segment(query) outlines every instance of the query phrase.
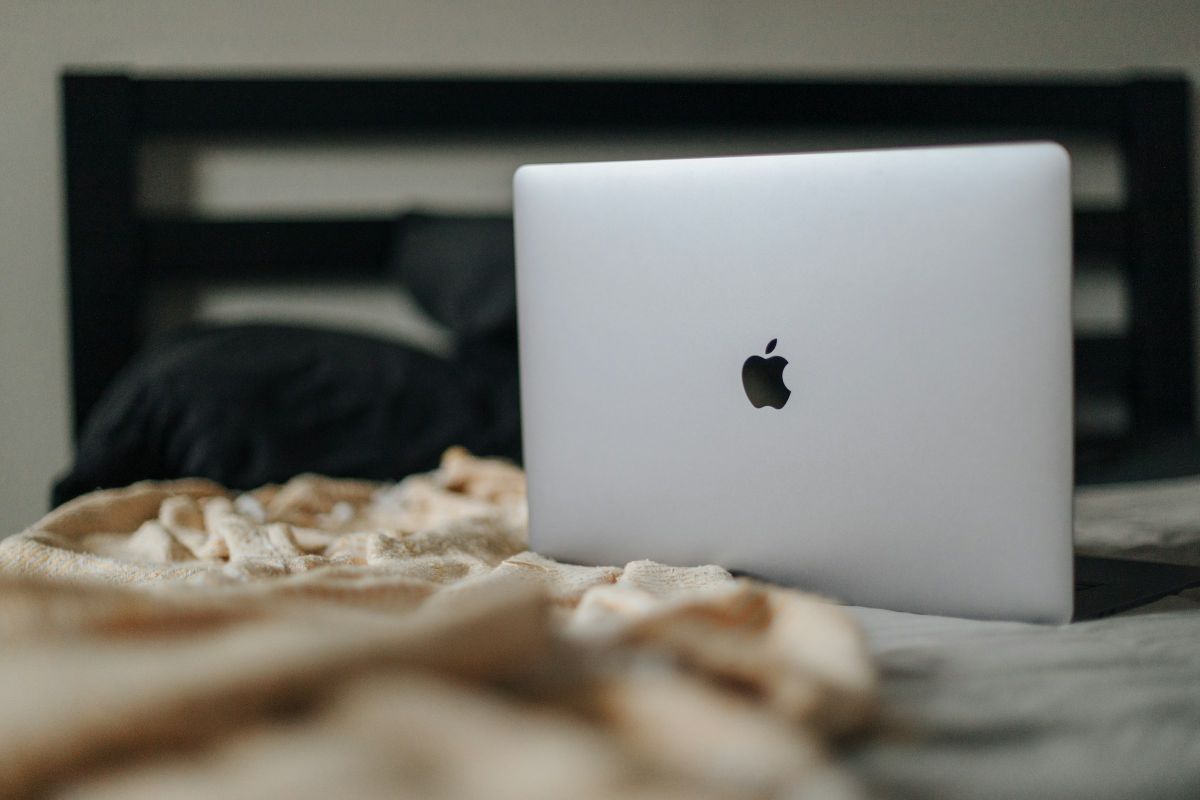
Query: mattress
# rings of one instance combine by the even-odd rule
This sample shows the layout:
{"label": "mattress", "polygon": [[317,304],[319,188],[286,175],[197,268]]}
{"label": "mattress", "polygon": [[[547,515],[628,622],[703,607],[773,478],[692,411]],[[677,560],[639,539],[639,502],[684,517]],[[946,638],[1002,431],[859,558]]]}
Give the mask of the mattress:
{"label": "mattress", "polygon": [[[924,798],[1200,798],[1200,590],[1191,590],[1114,617],[1059,627],[975,621],[856,608],[851,611],[863,627],[881,675],[887,731],[860,744],[847,758],[853,772],[880,796]],[[1083,553],[1200,565],[1200,480],[1188,479],[1081,489],[1076,501],[1076,548]]]}
{"label": "mattress", "polygon": [[[835,605],[796,591],[735,578],[717,567],[671,567],[644,562],[608,567],[565,566],[524,551],[524,480],[518,469],[451,450],[438,470],[391,485],[305,477],[241,495],[204,480],[140,485],[82,496],[0,545],[0,708],[0,794],[41,793],[100,798],[242,796],[640,797],[1189,798],[1200,797],[1200,592],[1187,592],[1112,618],[1061,627],[964,620]],[[1082,490],[1077,505],[1077,548],[1083,552],[1200,564],[1200,479]]]}

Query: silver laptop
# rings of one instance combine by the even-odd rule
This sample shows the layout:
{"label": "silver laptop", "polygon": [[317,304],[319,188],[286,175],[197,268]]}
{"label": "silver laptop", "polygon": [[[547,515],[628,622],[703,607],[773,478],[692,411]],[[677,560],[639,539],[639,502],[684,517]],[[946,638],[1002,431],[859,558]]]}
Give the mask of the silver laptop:
{"label": "silver laptop", "polygon": [[1068,156],[1056,144],[1036,143],[750,157],[526,166],[514,177],[522,406],[532,546],[547,555],[581,563],[620,563],[643,558],[676,564],[711,563],[867,606],[959,616],[1061,622],[1072,616],[1071,217]]}

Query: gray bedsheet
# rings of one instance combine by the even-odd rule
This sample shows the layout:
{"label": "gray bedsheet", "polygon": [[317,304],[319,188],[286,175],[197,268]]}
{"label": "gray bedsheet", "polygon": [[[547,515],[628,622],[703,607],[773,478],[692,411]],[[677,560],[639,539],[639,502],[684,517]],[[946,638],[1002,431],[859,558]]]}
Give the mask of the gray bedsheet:
{"label": "gray bedsheet", "polygon": [[[1116,617],[1058,627],[932,617],[861,608],[852,609],[863,624],[882,672],[889,719],[887,733],[853,749],[849,764],[867,786],[881,797],[963,798],[1200,798],[1200,591],[1190,591]],[[1146,559],[1200,564],[1200,480],[1082,491],[1077,500],[1077,549],[1094,554],[1129,554]]]}

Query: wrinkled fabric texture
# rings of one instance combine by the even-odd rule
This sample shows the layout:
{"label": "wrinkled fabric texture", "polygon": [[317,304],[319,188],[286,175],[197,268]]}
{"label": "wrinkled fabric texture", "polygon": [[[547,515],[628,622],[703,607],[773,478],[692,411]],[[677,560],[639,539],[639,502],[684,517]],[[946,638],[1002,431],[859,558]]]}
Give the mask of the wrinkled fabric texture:
{"label": "wrinkled fabric texture", "polygon": [[955,619],[864,608],[851,609],[868,634],[871,650],[882,675],[883,705],[904,735],[873,738],[848,757],[847,766],[879,797],[997,800],[1036,798],[1043,800],[1181,800],[1200,797],[1200,592],[1188,592],[1118,616],[1063,626]]}
{"label": "wrinkled fabric texture", "polygon": [[735,577],[715,566],[674,567],[643,561],[617,566],[582,567],[558,563],[525,550],[524,474],[514,466],[451,449],[434,472],[387,484],[307,476],[241,494],[204,479],[145,484],[86,495],[56,510],[30,529],[0,542],[0,772],[0,796],[40,793],[81,798],[262,797],[417,797],[557,798],[630,797],[858,797],[860,788],[830,757],[845,742],[869,731],[876,716],[877,682],[858,628],[843,609],[820,598]]}
{"label": "wrinkled fabric texture", "polygon": [[453,361],[441,359],[392,342],[356,334],[281,325],[240,325],[182,329],[144,349],[107,389],[82,429],[71,469],[57,480],[51,498],[54,506],[93,489],[125,486],[137,481],[203,477],[234,489],[248,489],[308,472],[389,481],[436,466],[440,452],[457,443],[478,453],[520,460],[520,431],[515,336],[463,341]]}
{"label": "wrinkled fabric texture", "polygon": [[[864,608],[849,609],[863,626],[882,679],[883,707],[905,729],[905,735],[873,737],[849,756],[847,764],[876,796],[983,800],[1016,798],[1113,800],[1200,797],[1200,590],[1198,586],[1113,617],[1062,626],[957,619]],[[1075,498],[1075,546],[1085,554],[1200,566],[1200,478],[1192,477],[1078,489]]]}

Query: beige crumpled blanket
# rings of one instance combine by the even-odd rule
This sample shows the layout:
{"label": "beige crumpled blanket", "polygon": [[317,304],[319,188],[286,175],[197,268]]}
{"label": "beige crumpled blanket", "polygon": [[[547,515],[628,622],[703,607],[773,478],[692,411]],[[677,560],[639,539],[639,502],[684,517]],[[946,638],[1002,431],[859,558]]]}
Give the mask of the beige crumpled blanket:
{"label": "beige crumpled blanket", "polygon": [[305,476],[239,496],[200,479],[139,485],[79,497],[0,545],[0,795],[87,798],[295,798],[402,797],[565,798],[854,797],[858,789],[830,757],[839,743],[866,730],[876,714],[876,680],[858,630],[846,613],[822,599],[734,577],[718,567],[676,568],[640,560],[619,568],[559,564],[525,550],[524,477],[518,468],[452,449],[435,472],[388,485]]}

